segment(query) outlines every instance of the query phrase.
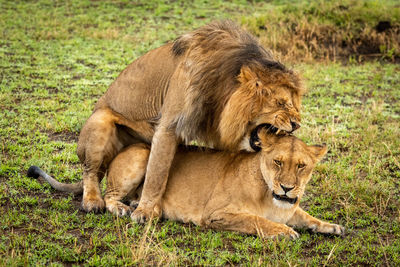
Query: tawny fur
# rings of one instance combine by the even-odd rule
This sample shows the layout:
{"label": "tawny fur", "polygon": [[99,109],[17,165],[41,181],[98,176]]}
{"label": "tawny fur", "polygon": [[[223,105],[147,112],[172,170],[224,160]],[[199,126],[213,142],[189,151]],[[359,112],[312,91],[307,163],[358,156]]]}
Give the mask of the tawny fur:
{"label": "tawny fur", "polygon": [[242,148],[243,141],[257,125],[267,123],[288,132],[294,130],[293,123],[300,123],[300,101],[303,90],[298,76],[278,62],[250,35],[231,22],[224,21],[204,26],[144,55],[132,63],[123,71],[99,100],[93,113],[82,128],[78,144],[78,155],[84,166],[83,182],[84,188],[82,206],[85,211],[98,211],[105,206],[100,194],[99,183],[111,161],[123,148],[136,143],[151,143],[151,151],[146,173],[147,177],[143,191],[143,196],[133,219],[141,221],[152,213],[159,215],[161,197],[165,189],[169,170],[177,145],[194,141],[206,146],[226,150],[236,151]]}
{"label": "tawny fur", "polygon": [[[224,230],[231,230],[249,234],[257,234],[264,237],[272,237],[280,235],[285,235],[294,238],[299,236],[290,226],[297,228],[307,228],[317,232],[344,235],[344,228],[338,225],[322,221],[311,216],[298,206],[315,164],[326,154],[326,147],[320,146],[308,146],[294,136],[271,136],[261,132],[262,151],[258,153],[247,153],[243,152],[234,156],[221,152],[209,152],[199,151],[191,152],[181,149],[177,152],[170,171],[170,175],[162,201],[161,205],[163,216],[168,219],[184,222],[192,222],[201,226]],[[113,213],[120,216],[130,213],[132,208],[122,204],[121,199],[128,197],[140,197],[140,185],[144,179],[145,171],[144,167],[147,161],[149,149],[141,145],[133,145],[117,156],[112,163],[109,171],[107,191],[105,198],[107,209]],[[292,204],[281,200],[274,199],[272,192],[280,196],[285,195],[282,185],[292,190],[286,192],[286,197],[297,198],[296,202]]]}

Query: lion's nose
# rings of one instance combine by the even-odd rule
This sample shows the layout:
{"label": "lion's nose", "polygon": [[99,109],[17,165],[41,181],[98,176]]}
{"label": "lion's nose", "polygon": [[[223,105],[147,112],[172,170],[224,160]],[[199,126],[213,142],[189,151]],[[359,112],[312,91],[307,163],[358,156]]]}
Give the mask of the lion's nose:
{"label": "lion's nose", "polygon": [[280,185],[283,190],[284,190],[285,194],[293,189],[294,189],[294,185],[293,187],[286,187],[281,184]]}
{"label": "lion's nose", "polygon": [[296,123],[298,122],[291,121],[292,131],[294,131],[298,129],[299,127],[300,129],[300,124]]}

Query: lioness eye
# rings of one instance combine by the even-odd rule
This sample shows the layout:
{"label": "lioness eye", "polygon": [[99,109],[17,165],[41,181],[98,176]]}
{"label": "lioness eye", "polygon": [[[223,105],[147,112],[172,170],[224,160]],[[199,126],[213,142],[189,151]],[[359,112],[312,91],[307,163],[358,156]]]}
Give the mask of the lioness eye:
{"label": "lioness eye", "polygon": [[281,166],[282,164],[282,162],[278,160],[274,160],[274,162],[277,166]]}
{"label": "lioness eye", "polygon": [[299,169],[302,169],[307,165],[303,164],[299,164],[297,165]]}

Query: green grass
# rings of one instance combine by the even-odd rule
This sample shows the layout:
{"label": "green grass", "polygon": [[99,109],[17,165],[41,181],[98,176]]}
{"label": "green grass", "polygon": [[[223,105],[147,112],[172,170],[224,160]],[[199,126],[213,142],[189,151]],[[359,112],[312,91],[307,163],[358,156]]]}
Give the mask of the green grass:
{"label": "green grass", "polygon": [[[358,62],[358,53],[341,63],[313,61],[309,63],[310,58],[294,57],[289,62],[303,76],[309,91],[303,100],[302,127],[296,134],[308,143],[327,143],[330,152],[316,169],[302,202],[303,207],[316,217],[344,225],[349,231],[344,238],[312,234],[302,230],[300,240],[290,241],[263,240],[257,237],[204,229],[192,225],[165,221],[143,226],[131,222],[129,218],[117,218],[109,214],[87,214],[79,210],[80,198],[56,192],[41,180],[32,180],[25,175],[29,165],[37,164],[62,181],[71,182],[80,180],[82,169],[75,153],[78,134],[97,100],[127,64],[145,52],[160,45],[184,32],[219,18],[231,18],[243,24],[256,34],[266,44],[266,35],[274,34],[260,27],[270,20],[272,24],[286,15],[291,19],[318,5],[311,1],[299,1],[295,6],[286,1],[259,2],[210,0],[189,2],[123,1],[0,1],[0,258],[0,265],[70,265],[77,264],[100,265],[165,264],[226,265],[230,264],[253,265],[400,265],[400,66],[381,59],[384,54],[378,57],[379,61]],[[372,14],[360,21],[372,28],[378,21],[388,19],[382,13],[391,11],[392,25],[398,23],[398,6],[395,1],[366,1],[359,4],[344,0],[339,3],[345,6],[355,5],[364,12],[351,9],[330,17],[328,10],[336,5],[331,1],[324,1],[316,11],[317,21],[329,24],[335,19],[343,21],[336,26],[357,24],[360,14]]]}

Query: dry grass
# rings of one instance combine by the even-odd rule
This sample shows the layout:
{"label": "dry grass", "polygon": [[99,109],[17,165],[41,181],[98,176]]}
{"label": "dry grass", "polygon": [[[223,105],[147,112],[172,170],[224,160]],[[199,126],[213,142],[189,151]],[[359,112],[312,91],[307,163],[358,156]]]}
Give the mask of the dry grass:
{"label": "dry grass", "polygon": [[131,259],[133,263],[142,264],[150,264],[154,266],[168,266],[172,263],[177,262],[178,256],[174,251],[175,249],[168,251],[163,249],[163,241],[160,241],[155,238],[155,233],[157,229],[154,227],[153,223],[157,223],[157,221],[149,220],[146,224],[145,229],[141,237],[138,241],[133,243],[129,241],[132,245],[131,246]]}
{"label": "dry grass", "polygon": [[314,59],[332,61],[347,59],[359,61],[369,58],[395,61],[399,59],[400,55],[400,4],[389,1],[385,4],[381,2],[343,0],[341,1],[324,1],[297,3],[300,7],[296,9],[295,5],[279,7],[275,7],[268,12],[264,12],[260,15],[244,19],[243,22],[249,30],[258,35],[263,45],[275,51],[280,58],[285,61],[299,61],[312,62]]}

